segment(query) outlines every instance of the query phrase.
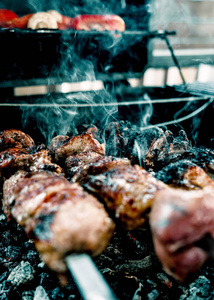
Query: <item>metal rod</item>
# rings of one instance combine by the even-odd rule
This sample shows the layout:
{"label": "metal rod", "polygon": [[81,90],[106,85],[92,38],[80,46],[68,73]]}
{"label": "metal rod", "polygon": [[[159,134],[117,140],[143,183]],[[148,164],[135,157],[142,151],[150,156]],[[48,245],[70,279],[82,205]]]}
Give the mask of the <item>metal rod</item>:
{"label": "metal rod", "polygon": [[149,104],[168,103],[184,102],[203,101],[207,101],[209,98],[201,96],[199,97],[192,96],[192,97],[167,98],[165,99],[156,99],[152,100],[140,99],[136,101],[129,100],[120,102],[98,103],[59,103],[8,103],[0,103],[0,107],[51,107],[80,107],[78,108],[85,107],[96,107],[115,106],[136,105],[145,105]]}
{"label": "metal rod", "polygon": [[149,125],[145,127],[141,127],[143,128],[140,130],[145,130],[156,127],[161,127],[165,126],[172,125],[179,123],[180,123],[194,117],[195,116],[204,110],[212,103],[214,99],[212,97],[210,100],[206,102],[206,103],[196,110],[189,114],[183,117],[176,119],[153,125]]}
{"label": "metal rod", "polygon": [[86,254],[81,254],[77,255],[75,254],[71,254],[66,258],[66,262],[68,267],[81,294],[84,300],[117,300],[117,299],[113,292],[110,288],[104,277],[101,274],[91,258],[91,257]]}
{"label": "metal rod", "polygon": [[174,51],[171,45],[167,36],[165,34],[164,39],[171,54],[171,55],[176,67],[177,67],[179,72],[184,85],[186,90],[187,90],[187,87],[185,79],[181,70],[181,68],[178,60],[177,59],[177,58],[174,53]]}

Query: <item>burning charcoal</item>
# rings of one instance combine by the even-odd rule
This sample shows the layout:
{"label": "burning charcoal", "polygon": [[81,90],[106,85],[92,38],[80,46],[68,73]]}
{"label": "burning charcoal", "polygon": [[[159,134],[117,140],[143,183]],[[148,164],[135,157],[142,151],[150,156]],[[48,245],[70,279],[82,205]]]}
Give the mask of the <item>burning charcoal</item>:
{"label": "burning charcoal", "polygon": [[22,300],[33,300],[34,298],[34,291],[24,291],[22,294]]}
{"label": "burning charcoal", "polygon": [[47,272],[43,272],[39,275],[40,277],[40,285],[44,287],[46,289],[51,288],[49,287],[55,288],[55,283],[54,281],[55,277],[53,277]]}
{"label": "burning charcoal", "polygon": [[141,273],[152,269],[153,262],[152,261],[151,256],[148,256],[141,260],[130,260],[126,263],[121,264],[116,267],[116,271],[120,273],[126,273],[134,275],[142,274]]}
{"label": "burning charcoal", "polygon": [[51,295],[51,299],[56,300],[58,300],[63,299],[61,300],[65,299],[65,295],[61,292],[59,287],[57,287],[52,291]]}
{"label": "burning charcoal", "polygon": [[157,293],[153,291],[155,291],[159,292],[156,290],[157,286],[157,285],[153,280],[149,279],[145,279],[147,280],[142,280],[141,283],[142,287],[141,285],[140,295],[141,297],[140,299],[153,299],[153,298],[151,298],[152,296],[153,294],[154,296],[154,299],[157,299],[155,297],[155,296]]}
{"label": "burning charcoal", "polygon": [[163,283],[170,287],[172,286],[172,282],[169,278],[165,273],[157,273],[157,278]]}
{"label": "burning charcoal", "polygon": [[10,245],[6,248],[5,252],[6,258],[7,258],[11,261],[14,261],[18,259],[21,255],[21,248],[16,246]]}
{"label": "burning charcoal", "polygon": [[26,254],[26,258],[32,265],[33,266],[35,267],[40,261],[40,259],[38,254],[39,253],[34,250],[28,250]]}
{"label": "burning charcoal", "polygon": [[106,151],[107,155],[110,155],[129,158],[133,163],[137,163],[142,164],[142,160],[144,160],[144,158],[154,140],[156,140],[165,134],[161,128],[155,128],[145,129],[138,127],[128,122],[121,121],[120,123],[114,122],[110,123],[110,124],[106,131]]}
{"label": "burning charcoal", "polygon": [[4,224],[6,220],[6,216],[4,214],[0,214],[0,226],[4,225]]}
{"label": "burning charcoal", "polygon": [[8,273],[6,270],[5,272],[1,274],[0,278],[0,282],[1,282],[6,279],[7,276],[8,278]]}
{"label": "burning charcoal", "polygon": [[34,298],[32,299],[37,300],[42,300],[40,299],[44,300],[48,300],[51,298],[49,298],[47,293],[43,287],[42,286],[38,286],[35,291]]}
{"label": "burning charcoal", "polygon": [[21,262],[19,265],[15,267],[13,271],[9,274],[8,279],[14,285],[19,286],[20,284],[24,284],[30,281],[34,278],[35,272],[35,271],[29,262],[21,261]]}
{"label": "burning charcoal", "polygon": [[204,276],[200,276],[194,281],[196,282],[191,283],[185,292],[180,298],[180,300],[184,300],[203,299],[210,300],[214,298],[214,294],[213,287],[209,279],[208,279]]}
{"label": "burning charcoal", "polygon": [[159,293],[157,289],[155,289],[147,295],[147,299],[149,300],[153,300],[158,299],[159,295]]}
{"label": "burning charcoal", "polygon": [[2,237],[1,241],[4,246],[10,246],[8,245],[12,244],[12,238],[13,238],[10,233],[9,231],[5,231],[2,235]]}
{"label": "burning charcoal", "polygon": [[142,286],[140,282],[139,287],[134,294],[133,298],[131,299],[134,300],[141,300],[142,299],[141,294],[141,292]]}
{"label": "burning charcoal", "polygon": [[12,288],[11,281],[9,280],[5,280],[0,286],[0,294],[3,293],[8,293],[11,289]]}
{"label": "burning charcoal", "polygon": [[160,180],[169,185],[176,184],[176,186],[182,186],[185,184],[184,180],[184,176],[187,171],[188,168],[193,167],[194,167],[198,166],[189,160],[185,159],[184,160],[180,160],[177,162],[172,163],[168,165],[159,171],[155,173],[155,177],[159,180]]}

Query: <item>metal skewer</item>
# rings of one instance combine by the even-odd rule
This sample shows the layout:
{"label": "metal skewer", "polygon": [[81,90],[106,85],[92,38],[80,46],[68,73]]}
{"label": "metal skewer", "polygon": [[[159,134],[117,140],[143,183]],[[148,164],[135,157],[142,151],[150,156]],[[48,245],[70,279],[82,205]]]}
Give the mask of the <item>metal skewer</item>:
{"label": "metal skewer", "polygon": [[104,277],[101,274],[91,258],[91,257],[86,254],[82,254],[78,255],[74,254],[70,254],[66,259],[67,266],[70,271],[83,299],[86,300],[117,300],[117,299],[113,292],[110,288]]}

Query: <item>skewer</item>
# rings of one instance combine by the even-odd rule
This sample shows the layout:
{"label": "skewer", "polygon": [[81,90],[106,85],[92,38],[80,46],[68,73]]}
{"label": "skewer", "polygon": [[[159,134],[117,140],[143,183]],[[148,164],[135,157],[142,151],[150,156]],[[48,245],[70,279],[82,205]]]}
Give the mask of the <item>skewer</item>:
{"label": "skewer", "polygon": [[104,278],[101,274],[91,258],[91,257],[86,254],[71,254],[66,258],[66,262],[68,267],[79,290],[84,300],[115,300],[117,299]]}

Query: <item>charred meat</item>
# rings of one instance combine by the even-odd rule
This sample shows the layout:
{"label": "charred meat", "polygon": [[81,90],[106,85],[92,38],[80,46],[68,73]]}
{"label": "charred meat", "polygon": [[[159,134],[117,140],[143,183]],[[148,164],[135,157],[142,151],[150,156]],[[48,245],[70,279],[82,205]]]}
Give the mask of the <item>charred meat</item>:
{"label": "charred meat", "polygon": [[162,181],[171,187],[187,189],[187,190],[200,189],[210,186],[212,186],[214,182],[207,174],[204,170],[192,162],[188,160],[181,160],[174,163],[172,163],[168,165],[159,171],[155,173],[155,177],[159,180]]}
{"label": "charred meat", "polygon": [[181,130],[178,135],[174,137],[170,131],[166,131],[166,135],[154,141],[145,157],[145,164],[147,169],[157,171],[161,169],[171,163],[184,159],[190,160],[193,163],[204,169],[208,173],[214,173],[214,150],[208,149],[201,147],[193,147],[187,137],[185,131]]}
{"label": "charred meat", "polygon": [[189,160],[193,163],[204,169],[210,176],[214,176],[214,150],[201,147],[193,147],[184,130],[180,130],[176,135],[168,130],[163,130],[157,127],[149,128],[140,127],[131,125],[129,122],[112,122],[106,130],[106,139],[107,143],[106,150],[107,155],[113,155],[121,157],[126,157],[131,160],[132,164],[141,164],[148,172],[156,172],[172,163],[185,159]]}
{"label": "charred meat", "polygon": [[[63,175],[62,169],[57,165],[53,164],[47,150],[43,149],[39,149],[33,146],[26,148],[20,148],[20,143],[17,148],[12,148],[1,152],[1,170],[5,172],[8,176],[4,178],[3,193],[3,209],[9,220],[12,218],[23,227],[27,235],[34,240],[35,245],[48,267],[60,274],[66,272],[66,265],[64,259],[66,255],[73,252],[78,253],[86,252],[91,255],[97,255],[104,249],[112,235],[115,225],[106,212],[103,205],[93,196],[84,191],[82,187],[77,183],[71,184]],[[13,137],[14,131],[11,138],[8,132],[10,141]],[[24,140],[24,133],[21,135]]]}
{"label": "charred meat", "polygon": [[209,236],[212,240],[214,237],[214,201],[213,194],[208,190],[195,190],[191,191],[181,190],[167,188],[159,191],[156,195],[150,215],[150,223],[155,250],[156,253],[166,271],[177,279],[183,281],[191,274],[198,270],[210,256],[210,251],[205,249],[201,246],[205,237]]}
{"label": "charred meat", "polygon": [[9,177],[16,171],[22,169],[27,170],[30,172],[38,170],[47,170],[61,174],[64,171],[58,165],[53,163],[49,155],[47,150],[43,149],[33,148],[24,149],[14,148],[10,148],[0,152],[0,175],[5,178]]}
{"label": "charred meat", "polygon": [[110,239],[114,228],[114,224],[108,216],[101,203],[94,197],[85,192],[77,183],[72,184],[63,177],[45,172],[44,171],[36,174],[29,174],[28,172],[18,171],[18,173],[10,177],[4,184],[3,204],[5,213],[8,217],[12,216],[25,230],[28,236],[33,239],[36,247],[47,266],[58,273],[62,273],[66,272],[66,265],[64,261],[66,255],[73,252],[78,253],[87,253],[91,255],[96,255],[103,251]]}
{"label": "charred meat", "polygon": [[54,159],[58,162],[61,160],[65,160],[68,156],[75,155],[79,154],[83,152],[92,151],[97,153],[103,155],[105,154],[105,150],[103,145],[98,142],[93,136],[93,135],[89,133],[85,133],[85,134],[80,135],[69,138],[58,136],[52,140],[52,141],[49,147],[50,154],[54,155]]}
{"label": "charred meat", "polygon": [[117,168],[119,166],[123,165],[128,166],[130,165],[130,161],[128,159],[124,158],[118,158],[110,156],[101,155],[95,152],[89,152],[83,153],[78,155],[70,156],[66,159],[65,164],[65,170],[67,174],[71,179],[72,182],[80,182],[82,183],[87,180],[88,175],[92,175],[101,174],[111,169]]}
{"label": "charred meat", "polygon": [[17,148],[21,149],[22,148],[26,148],[34,146],[35,144],[32,138],[27,134],[26,134],[19,130],[13,129],[9,129],[0,133],[0,151],[10,148]]}
{"label": "charred meat", "polygon": [[107,207],[110,211],[114,211],[114,215],[127,230],[131,230],[144,224],[147,219],[147,215],[153,203],[157,191],[165,188],[165,184],[157,180],[151,175],[138,165],[132,166],[119,166],[102,174],[93,176],[88,176],[88,181],[83,186],[89,191],[103,199]]}

